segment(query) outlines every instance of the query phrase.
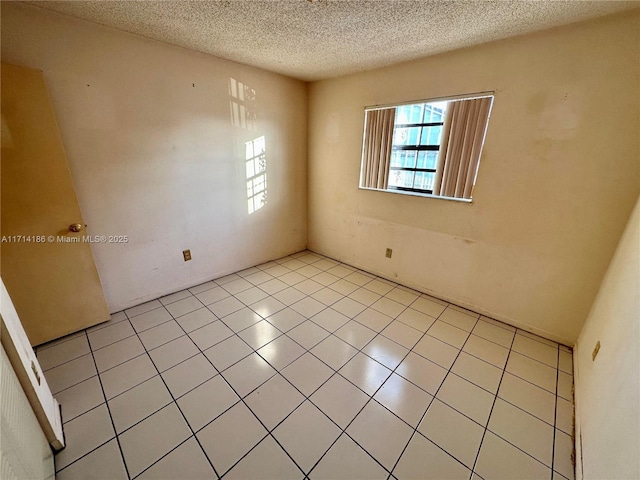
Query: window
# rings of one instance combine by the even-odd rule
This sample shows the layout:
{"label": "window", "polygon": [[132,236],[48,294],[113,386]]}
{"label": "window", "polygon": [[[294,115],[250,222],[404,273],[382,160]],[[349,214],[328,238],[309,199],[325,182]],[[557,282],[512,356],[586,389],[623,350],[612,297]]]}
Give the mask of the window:
{"label": "window", "polygon": [[365,109],[365,130],[360,187],[404,193],[456,198],[470,200],[477,173],[479,162],[493,97],[490,93],[458,98]]}

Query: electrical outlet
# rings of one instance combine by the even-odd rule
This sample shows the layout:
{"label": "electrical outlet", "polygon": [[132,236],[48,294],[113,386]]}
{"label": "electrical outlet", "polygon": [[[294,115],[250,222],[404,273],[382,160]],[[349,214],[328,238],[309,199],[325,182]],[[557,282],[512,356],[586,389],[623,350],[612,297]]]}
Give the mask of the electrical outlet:
{"label": "electrical outlet", "polygon": [[192,259],[190,250],[188,249],[186,250],[184,250],[183,253],[184,261],[189,261]]}
{"label": "electrical outlet", "polygon": [[392,249],[388,248],[386,250],[386,257],[388,258],[392,258]]}
{"label": "electrical outlet", "polygon": [[597,342],[592,353],[592,361],[595,361],[595,359],[599,352],[600,348],[600,341],[597,341]]}

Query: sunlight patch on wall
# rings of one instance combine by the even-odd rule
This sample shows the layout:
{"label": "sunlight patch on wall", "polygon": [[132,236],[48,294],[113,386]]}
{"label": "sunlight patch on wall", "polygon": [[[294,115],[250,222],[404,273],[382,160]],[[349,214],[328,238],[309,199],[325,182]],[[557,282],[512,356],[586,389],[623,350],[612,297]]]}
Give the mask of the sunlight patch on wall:
{"label": "sunlight patch on wall", "polygon": [[265,137],[262,136],[245,143],[246,153],[246,168],[247,190],[248,213],[251,214],[260,209],[267,203],[267,191],[266,150]]}
{"label": "sunlight patch on wall", "polygon": [[256,91],[245,84],[233,78],[229,77],[229,94],[231,98],[230,103],[231,122],[234,126],[253,131],[257,130],[256,119]]}

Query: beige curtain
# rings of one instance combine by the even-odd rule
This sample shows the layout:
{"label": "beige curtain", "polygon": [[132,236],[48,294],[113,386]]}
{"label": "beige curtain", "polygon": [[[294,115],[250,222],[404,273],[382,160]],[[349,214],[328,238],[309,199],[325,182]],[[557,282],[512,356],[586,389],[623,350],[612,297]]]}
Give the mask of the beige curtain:
{"label": "beige curtain", "polygon": [[396,108],[384,108],[386,109],[371,110],[367,111],[366,117],[365,138],[363,150],[362,181],[362,187],[384,189],[388,189],[389,169],[393,138],[394,124]]}
{"label": "beige curtain", "polygon": [[443,196],[470,199],[475,180],[482,146],[492,100],[491,96],[476,99],[453,101],[449,102],[446,113],[436,170],[433,194]]}

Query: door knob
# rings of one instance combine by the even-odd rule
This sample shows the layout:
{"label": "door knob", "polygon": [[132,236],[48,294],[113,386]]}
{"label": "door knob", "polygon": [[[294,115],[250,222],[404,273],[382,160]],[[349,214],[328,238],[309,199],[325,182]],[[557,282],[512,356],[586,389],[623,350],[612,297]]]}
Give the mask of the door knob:
{"label": "door knob", "polygon": [[79,232],[83,230],[83,225],[79,223],[77,223],[69,225],[69,231],[74,232]]}

